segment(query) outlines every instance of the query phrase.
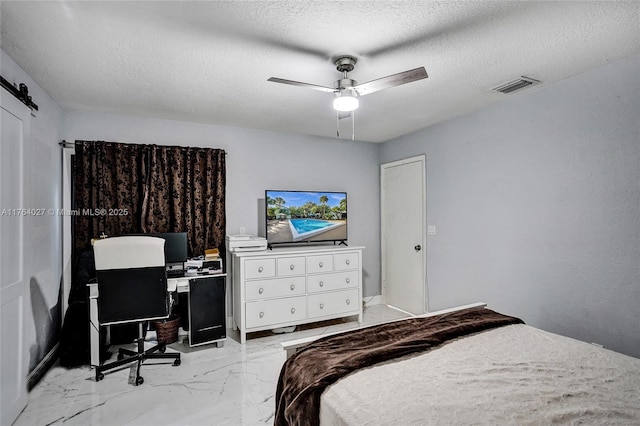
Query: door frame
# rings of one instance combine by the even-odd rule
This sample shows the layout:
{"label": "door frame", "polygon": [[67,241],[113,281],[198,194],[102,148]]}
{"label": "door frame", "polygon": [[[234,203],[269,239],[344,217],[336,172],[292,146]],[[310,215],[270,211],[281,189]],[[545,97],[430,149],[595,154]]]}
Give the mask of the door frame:
{"label": "door frame", "polygon": [[[0,313],[5,313],[5,309],[15,309],[17,315],[4,331],[16,332],[17,336],[7,336],[0,332],[0,347],[4,347],[5,354],[7,346],[16,353],[16,361],[19,365],[13,365],[13,371],[8,372],[5,365],[0,374],[2,384],[10,384],[2,389],[2,394],[0,423],[4,425],[13,423],[27,404],[28,400],[27,379],[29,367],[29,351],[27,314],[31,310],[28,288],[28,275],[25,243],[30,240],[30,229],[26,225],[24,216],[18,215],[10,218],[16,221],[19,228],[20,240],[16,243],[19,251],[19,259],[18,264],[11,267],[19,269],[19,280],[8,287],[3,282],[0,291],[6,297],[0,296]],[[1,109],[14,116],[22,122],[22,135],[19,157],[15,159],[19,164],[20,174],[17,178],[18,184],[13,180],[8,184],[0,174],[2,185],[0,191],[5,191],[10,186],[19,191],[19,205],[13,206],[2,206],[8,209],[18,209],[32,207],[23,204],[28,201],[27,193],[29,186],[29,177],[25,168],[25,160],[28,154],[27,148],[31,140],[31,110],[2,86],[0,99]],[[19,306],[12,304],[17,301]]]}
{"label": "door frame", "polygon": [[383,302],[386,304],[386,299],[385,290],[387,286],[386,277],[386,271],[387,255],[385,245],[387,231],[385,223],[386,215],[391,213],[385,212],[385,181],[386,169],[393,167],[398,167],[406,164],[418,162],[421,163],[422,175],[422,201],[421,205],[423,206],[421,243],[422,247],[422,257],[423,283],[422,287],[424,303],[424,313],[429,312],[427,285],[427,244],[426,191],[426,154],[419,155],[387,163],[381,164],[380,175],[381,217],[381,294]]}

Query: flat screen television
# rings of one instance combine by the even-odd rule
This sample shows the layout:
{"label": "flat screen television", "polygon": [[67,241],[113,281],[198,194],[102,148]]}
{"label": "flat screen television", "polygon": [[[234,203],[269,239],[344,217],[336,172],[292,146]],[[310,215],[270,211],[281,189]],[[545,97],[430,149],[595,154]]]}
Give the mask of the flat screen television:
{"label": "flat screen television", "polygon": [[347,192],[307,191],[277,190],[265,190],[265,196],[266,238],[269,245],[292,243],[325,242],[345,242],[347,238]]}

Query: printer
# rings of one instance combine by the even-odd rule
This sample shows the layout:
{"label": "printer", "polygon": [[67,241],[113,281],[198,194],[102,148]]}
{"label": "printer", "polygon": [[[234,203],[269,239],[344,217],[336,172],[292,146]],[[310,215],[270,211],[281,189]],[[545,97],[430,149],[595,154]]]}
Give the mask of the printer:
{"label": "printer", "polygon": [[247,235],[226,235],[226,245],[229,252],[238,252],[257,251],[261,251],[266,250],[268,246],[266,238],[260,237],[255,237]]}

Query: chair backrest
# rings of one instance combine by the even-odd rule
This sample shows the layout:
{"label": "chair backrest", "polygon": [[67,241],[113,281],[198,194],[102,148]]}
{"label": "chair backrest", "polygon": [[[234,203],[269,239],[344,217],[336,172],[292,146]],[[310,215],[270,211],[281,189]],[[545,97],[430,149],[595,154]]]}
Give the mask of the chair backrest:
{"label": "chair backrest", "polygon": [[165,318],[169,316],[169,299],[167,288],[164,248],[165,240],[161,238],[138,236],[105,238],[94,243],[94,253],[99,296],[98,301],[98,317],[100,324],[113,324]]}

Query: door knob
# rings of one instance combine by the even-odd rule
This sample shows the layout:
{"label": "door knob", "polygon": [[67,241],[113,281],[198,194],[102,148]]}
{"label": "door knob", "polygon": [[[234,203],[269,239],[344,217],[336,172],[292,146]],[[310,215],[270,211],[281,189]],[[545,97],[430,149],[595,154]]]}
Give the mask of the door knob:
{"label": "door knob", "polygon": [[421,249],[422,248],[421,245],[416,245],[414,248],[416,252],[419,252]]}

